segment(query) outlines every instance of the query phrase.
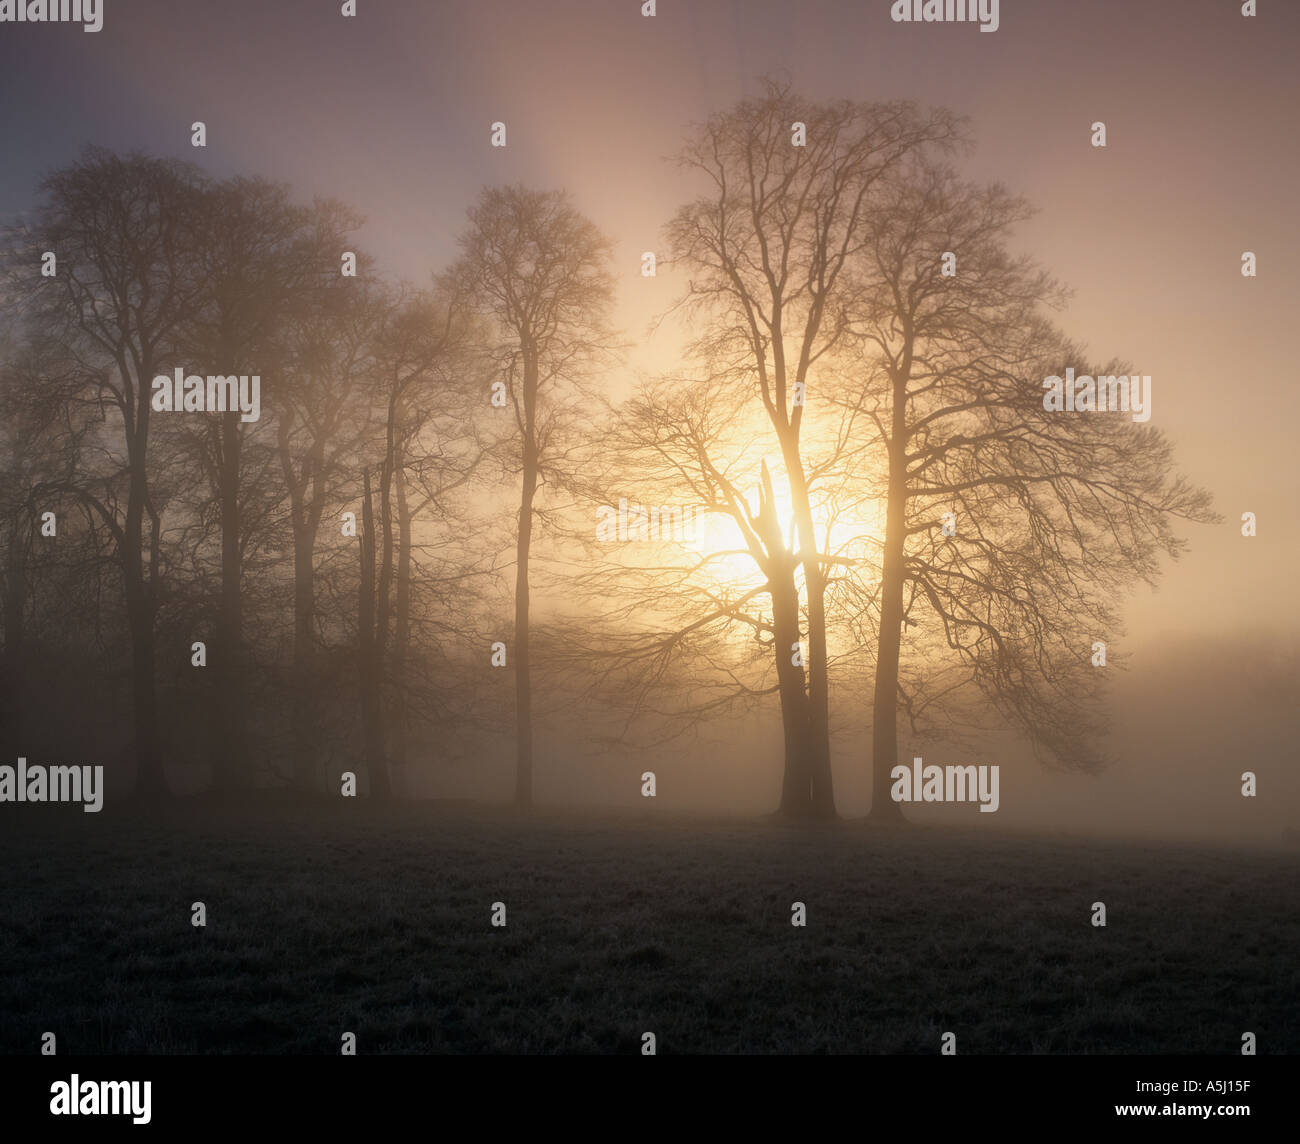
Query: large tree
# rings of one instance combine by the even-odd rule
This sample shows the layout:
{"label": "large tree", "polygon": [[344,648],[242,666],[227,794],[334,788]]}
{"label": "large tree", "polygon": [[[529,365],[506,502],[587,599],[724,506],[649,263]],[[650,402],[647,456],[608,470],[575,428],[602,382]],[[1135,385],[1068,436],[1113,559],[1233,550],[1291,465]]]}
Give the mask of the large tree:
{"label": "large tree", "polygon": [[[64,392],[78,419],[99,419],[100,464],[76,477],[76,495],[97,513],[112,537],[115,556],[121,570],[132,652],[133,728],[138,790],[147,796],[166,793],[167,785],[159,743],[155,669],[155,636],[161,543],[161,509],[152,496],[149,467],[154,377],[184,363],[176,356],[183,328],[201,306],[206,286],[200,271],[198,236],[208,180],[191,164],[136,155],[123,157],[91,147],[79,161],[47,177],[42,184],[44,199],[9,268],[14,286],[24,292],[28,314],[46,330],[58,333],[75,364],[77,384]],[[48,251],[56,257],[53,276],[41,275],[41,253]]]}
{"label": "large tree", "polygon": [[1060,287],[1026,257],[1008,253],[1009,232],[1029,214],[1025,203],[1001,188],[970,185],[943,163],[914,162],[894,173],[869,233],[851,268],[860,290],[849,324],[861,354],[862,404],[874,429],[870,443],[882,453],[878,489],[887,506],[879,588],[873,709],[873,819],[898,819],[902,812],[890,797],[891,771],[897,762],[899,713],[918,709],[918,696],[904,684],[905,638],[917,645],[911,675],[934,697],[936,676],[954,666],[965,685],[1032,741],[1041,758],[1089,770],[1103,763],[1096,741],[1102,673],[1091,665],[1092,642],[1119,633],[1118,603],[1136,580],[1154,581],[1163,555],[1176,556],[1182,547],[1173,523],[1212,520],[1207,495],[1174,473],[1170,445],[1158,429],[1135,421],[1131,412],[1059,412],[1046,408],[1044,381],[1073,367],[1080,376],[1119,378],[1129,371],[1118,362],[1096,363],[1049,322],[1046,311],[1064,300]]}
{"label": "large tree", "polygon": [[[552,655],[567,662],[576,694],[619,719],[617,742],[653,745],[702,729],[710,720],[764,708],[774,694],[780,705],[784,767],[779,810],[787,818],[811,814],[812,735],[809,723],[797,547],[788,501],[778,495],[784,470],[771,428],[745,401],[728,378],[645,380],[626,401],[611,406],[585,461],[568,551],[585,540],[584,566],[564,583],[570,613],[554,625]],[[812,423],[824,446],[818,456],[816,516],[829,526],[834,520],[829,490],[851,487],[865,447],[847,439],[848,416],[824,404]],[[835,548],[823,539],[826,559],[848,568],[861,550],[850,530],[834,529]],[[614,506],[628,500],[625,522],[616,518]],[[591,519],[604,522],[592,537]]]}
{"label": "large tree", "polygon": [[877,200],[887,176],[917,152],[951,146],[958,139],[955,118],[941,110],[922,112],[909,103],[813,103],[768,80],[761,95],[714,117],[696,132],[679,157],[683,166],[706,177],[707,192],[679,210],[669,226],[671,255],[688,270],[691,282],[682,303],[698,324],[694,348],[712,374],[732,377],[738,399],[758,401],[777,438],[796,526],[806,601],[808,636],[807,717],[810,739],[806,798],[800,790],[787,812],[834,815],[829,716],[829,679],[825,602],[829,566],[820,552],[809,458],[802,431],[807,404],[826,400],[837,383],[836,362],[844,345],[857,285],[846,269],[870,239]]}

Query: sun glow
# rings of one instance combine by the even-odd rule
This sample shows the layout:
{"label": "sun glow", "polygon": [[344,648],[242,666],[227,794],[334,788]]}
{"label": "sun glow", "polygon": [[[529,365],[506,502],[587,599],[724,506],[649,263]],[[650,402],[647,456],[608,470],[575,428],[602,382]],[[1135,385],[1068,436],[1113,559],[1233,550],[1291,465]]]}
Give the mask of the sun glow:
{"label": "sun glow", "polygon": [[[835,508],[814,490],[812,513],[817,549],[823,556],[835,558],[831,574],[852,573],[874,579],[871,569],[879,556],[884,524],[883,507],[871,500],[855,504],[850,511]],[[723,511],[704,511],[697,516],[697,526],[685,546],[696,559],[705,560],[707,572],[721,589],[735,595],[763,586],[767,576],[747,545],[745,532],[730,513]],[[785,549],[801,554],[804,545],[799,534],[789,484],[781,465],[768,464],[772,482],[772,505]],[[742,492],[750,522],[755,518],[761,506],[761,484],[757,478]],[[796,579],[803,592],[802,569],[796,571]]]}

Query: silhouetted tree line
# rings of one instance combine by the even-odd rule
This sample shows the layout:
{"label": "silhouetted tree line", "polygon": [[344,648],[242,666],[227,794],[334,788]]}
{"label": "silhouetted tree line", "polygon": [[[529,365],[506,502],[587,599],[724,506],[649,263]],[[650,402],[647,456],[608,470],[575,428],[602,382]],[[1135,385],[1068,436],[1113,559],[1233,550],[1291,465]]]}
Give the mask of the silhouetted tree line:
{"label": "silhouetted tree line", "polygon": [[[93,149],[43,181],[39,210],[7,235],[0,369],[4,636],[0,692],[7,753],[88,759],[117,742],[143,796],[163,797],[176,764],[206,765],[212,787],[236,793],[269,784],[335,791],[343,769],[363,771],[374,798],[407,792],[412,770],[485,730],[514,736],[517,801],[532,802],[537,681],[546,713],[567,702],[621,743],[660,742],[711,719],[773,704],[783,724],[784,814],[832,816],[832,697],[870,712],[874,816],[897,816],[888,792],[902,718],[914,729],[994,719],[1027,735],[1049,763],[1098,767],[1100,676],[1088,659],[1093,639],[1116,633],[1121,593],[1180,550],[1174,520],[1212,520],[1206,495],[1175,475],[1166,439],[1123,413],[1059,414],[1043,408],[1043,377],[1061,373],[1123,374],[1121,363],[1095,363],[1049,322],[1062,288],[1007,242],[1029,208],[1003,189],[963,182],[953,160],[967,141],[959,119],[906,104],[812,103],[771,82],[763,92],[693,129],[680,158],[704,190],[670,216],[662,264],[678,268],[688,357],[674,376],[641,379],[623,400],[609,397],[620,346],[609,326],[612,245],[563,193],[516,187],[485,189],[467,214],[458,257],[423,289],[386,282],[354,239],[360,216],[332,199],[300,205],[285,186],[259,179],[214,180],[189,163]],[[595,510],[629,490],[646,503],[697,505],[736,538],[734,552],[672,542],[635,548],[594,541]],[[261,377],[262,413],[159,411],[153,381],[181,374]],[[504,641],[513,688],[501,688],[488,655]],[[535,612],[536,587],[562,603]]]}

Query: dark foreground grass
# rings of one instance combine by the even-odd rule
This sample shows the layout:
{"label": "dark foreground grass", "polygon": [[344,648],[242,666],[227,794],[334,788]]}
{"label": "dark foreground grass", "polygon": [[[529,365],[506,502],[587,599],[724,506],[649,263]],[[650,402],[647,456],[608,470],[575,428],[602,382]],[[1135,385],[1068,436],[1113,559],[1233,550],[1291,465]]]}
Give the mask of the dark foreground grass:
{"label": "dark foreground grass", "polygon": [[[383,809],[343,802],[310,807],[268,804],[245,810],[195,803],[151,816],[85,815],[71,808],[9,807],[0,822],[0,1052],[37,1053],[42,1032],[55,1031],[60,1053],[338,1053],[343,1031],[356,1032],[360,1052],[638,1053],[644,1030],[656,1033],[659,1053],[937,1053],[943,1031],[956,1032],[959,1053],[1239,1053],[1242,1032],[1255,1032],[1261,1053],[1300,1052],[1300,859],[1292,855],[922,829],[882,831],[851,823],[819,828],[663,814],[544,812],[525,817],[500,808],[436,805]],[[807,928],[789,924],[794,901],[807,904]],[[192,902],[206,903],[207,928],[191,926]],[[1091,926],[1092,902],[1106,903],[1108,926]],[[507,927],[489,924],[495,901],[507,904]]]}

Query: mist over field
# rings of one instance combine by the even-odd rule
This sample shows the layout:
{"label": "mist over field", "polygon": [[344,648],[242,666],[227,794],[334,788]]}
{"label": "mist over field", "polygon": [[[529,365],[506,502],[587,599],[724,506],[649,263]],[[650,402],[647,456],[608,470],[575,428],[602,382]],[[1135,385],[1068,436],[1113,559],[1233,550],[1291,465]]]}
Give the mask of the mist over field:
{"label": "mist over field", "polygon": [[[64,1068],[46,1115],[95,1115],[110,1058],[278,1056],[290,1083],[319,1094],[334,1076],[287,1057],[640,1054],[1200,1058],[1243,1103],[1136,1115],[1249,1116],[1254,1059],[1300,1053],[1300,614],[1293,327],[1300,277],[1294,210],[1300,7],[1211,0],[926,4],[873,0],[118,1],[21,10],[0,0],[0,857],[0,1053]],[[1033,1108],[1006,1091],[1054,1092],[1066,1114],[1113,1098],[1081,1070],[1068,1091],[974,1068],[950,1081],[997,1115]],[[193,1068],[155,1123],[172,1126],[228,1083]],[[931,1078],[887,1063],[872,1077],[903,1101],[934,1103]],[[1145,1064],[1112,1095],[1135,1100],[1159,1070]],[[236,1063],[253,1095],[281,1073]]]}
{"label": "mist over field", "polygon": [[[1170,631],[1165,644],[1137,657],[1112,696],[1111,767],[1100,775],[1078,775],[1043,768],[1012,736],[990,737],[973,746],[916,737],[904,751],[940,763],[998,763],[1005,768],[998,815],[980,816],[975,807],[914,806],[907,813],[919,822],[959,824],[989,833],[1003,830],[1226,843],[1253,848],[1295,848],[1300,777],[1293,763],[1297,677],[1294,651],[1270,633],[1259,633],[1252,642],[1189,637]],[[621,753],[585,742],[561,716],[547,724],[545,774],[538,787],[541,800],[562,807],[642,807],[639,776],[649,768],[661,778],[658,806],[676,811],[750,815],[767,814],[780,781],[780,761],[771,748],[780,721],[755,717],[721,724],[704,737],[689,737],[664,748]],[[419,744],[409,778],[409,796],[421,800],[509,801],[514,777],[510,739],[484,734],[479,746],[440,760],[436,743]],[[846,731],[835,743],[839,806],[847,818],[865,816],[871,805],[862,759],[862,732]],[[1243,770],[1256,770],[1276,794],[1266,802],[1225,800],[1224,792],[1236,793]],[[198,764],[175,772],[177,788],[200,794],[210,782],[210,768]],[[129,792],[129,779],[109,774],[109,791]],[[852,725],[855,712],[845,709],[843,721]]]}

